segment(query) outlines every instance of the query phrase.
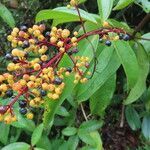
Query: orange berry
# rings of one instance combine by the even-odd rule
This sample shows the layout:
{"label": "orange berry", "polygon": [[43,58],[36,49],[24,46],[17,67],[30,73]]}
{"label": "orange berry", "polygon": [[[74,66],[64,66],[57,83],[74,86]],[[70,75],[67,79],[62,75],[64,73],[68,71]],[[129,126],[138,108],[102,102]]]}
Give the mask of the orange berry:
{"label": "orange berry", "polygon": [[37,71],[41,69],[41,68],[40,64],[36,63],[35,65],[34,63],[34,70]]}

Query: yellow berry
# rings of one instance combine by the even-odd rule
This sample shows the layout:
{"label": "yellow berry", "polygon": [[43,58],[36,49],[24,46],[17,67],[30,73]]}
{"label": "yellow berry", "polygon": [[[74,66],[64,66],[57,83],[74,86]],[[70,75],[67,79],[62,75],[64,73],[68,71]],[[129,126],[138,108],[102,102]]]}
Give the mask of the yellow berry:
{"label": "yellow berry", "polygon": [[70,31],[68,29],[64,29],[61,34],[62,38],[66,38],[70,35]]}
{"label": "yellow berry", "polygon": [[0,114],[0,121],[3,121],[3,115]]}
{"label": "yellow berry", "polygon": [[66,52],[65,51],[65,48],[62,47],[58,50],[62,53]]}
{"label": "yellow berry", "polygon": [[74,84],[77,84],[78,82],[78,80],[74,80]]}
{"label": "yellow berry", "polygon": [[47,83],[43,83],[42,85],[42,89],[45,90],[49,90],[49,87]]}
{"label": "yellow berry", "polygon": [[15,64],[13,63],[9,63],[7,67],[8,72],[9,71],[13,71],[15,67]]}
{"label": "yellow berry", "polygon": [[63,92],[62,91],[59,87],[55,89],[55,93],[59,95]]}
{"label": "yellow berry", "polygon": [[7,116],[5,116],[4,120],[5,124],[10,124],[12,120],[11,121],[11,116],[9,115]]}
{"label": "yellow berry", "polygon": [[33,81],[29,81],[27,84],[28,88],[33,88],[35,85]]}
{"label": "yellow berry", "polygon": [[17,121],[17,117],[15,116],[14,116],[11,118],[12,122],[16,122]]}
{"label": "yellow berry", "polygon": [[70,9],[71,7],[71,5],[67,5],[67,8]]}
{"label": "yellow berry", "polygon": [[31,77],[27,74],[24,74],[23,77],[24,80],[28,81],[30,78]]}
{"label": "yellow berry", "polygon": [[108,22],[104,21],[103,23],[103,27],[110,27]]}
{"label": "yellow berry", "polygon": [[63,41],[59,41],[57,44],[58,47],[63,47],[64,43]]}
{"label": "yellow berry", "polygon": [[19,29],[15,27],[13,30],[13,32],[14,32],[18,33],[19,31]]}
{"label": "yellow berry", "polygon": [[32,120],[34,116],[33,113],[28,113],[27,115],[27,119],[28,119]]}
{"label": "yellow berry", "polygon": [[53,44],[57,42],[57,38],[53,36],[50,38],[50,42]]}
{"label": "yellow berry", "polygon": [[57,27],[52,27],[52,31],[55,32],[57,31]]}
{"label": "yellow berry", "polygon": [[78,34],[78,32],[76,30],[73,34],[75,35],[73,36],[77,36]]}
{"label": "yellow berry", "polygon": [[70,3],[71,6],[76,6],[78,4],[77,0],[71,0]]}
{"label": "yellow berry", "polygon": [[57,94],[53,94],[52,96],[52,100],[53,99],[55,100],[59,98],[59,95]]}
{"label": "yellow berry", "polygon": [[7,40],[10,41],[14,40],[13,39],[13,36],[9,35],[8,37],[7,35]]}
{"label": "yellow berry", "polygon": [[36,105],[34,100],[30,100],[29,104],[31,107],[35,107],[35,105]]}
{"label": "yellow berry", "polygon": [[23,87],[24,86],[27,84],[26,80],[22,79],[21,81],[20,79],[20,83]]}
{"label": "yellow berry", "polygon": [[41,58],[42,61],[47,61],[48,59],[47,55],[42,55]]}
{"label": "yellow berry", "polygon": [[73,43],[77,42],[77,38],[76,37],[72,37],[71,40],[72,44]]}
{"label": "yellow berry", "polygon": [[41,68],[40,64],[36,63],[35,65],[34,63],[34,70],[37,71],[41,69]]}

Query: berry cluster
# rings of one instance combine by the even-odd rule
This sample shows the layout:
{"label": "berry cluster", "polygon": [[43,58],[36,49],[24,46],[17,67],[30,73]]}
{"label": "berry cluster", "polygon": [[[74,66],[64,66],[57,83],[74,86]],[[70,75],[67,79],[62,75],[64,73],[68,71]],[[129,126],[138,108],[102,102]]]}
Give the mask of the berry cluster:
{"label": "berry cluster", "polygon": [[[41,107],[44,103],[45,96],[51,100],[55,100],[59,99],[65,87],[65,82],[64,78],[67,78],[70,74],[74,75],[74,84],[81,83],[86,83],[88,79],[92,77],[93,73],[85,71],[89,66],[89,59],[88,57],[76,55],[78,52],[78,44],[81,40],[86,38],[92,35],[99,35],[99,41],[107,46],[111,46],[111,41],[118,40],[123,40],[128,41],[130,37],[123,29],[117,28],[112,28],[107,21],[103,23],[103,28],[85,33],[82,35],[80,37],[76,31],[72,34],[68,29],[63,29],[55,27],[52,27],[51,31],[47,31],[44,24],[36,25],[32,25],[34,26],[29,28],[24,25],[19,28],[14,28],[10,35],[6,38],[11,42],[12,50],[4,56],[8,61],[7,72],[1,75],[0,76],[0,96],[4,99],[8,97],[9,101],[8,105],[0,106],[0,121],[3,121],[8,124],[12,122],[17,120],[13,110],[13,106],[18,100],[19,104],[19,112],[24,115],[29,119],[33,119],[34,116],[31,110],[34,108]],[[80,13],[78,7],[78,0],[71,0],[68,8],[71,6],[75,7],[78,13],[84,30],[84,27]],[[68,55],[68,57],[72,62],[72,66],[61,66],[60,63],[65,55]]]}
{"label": "berry cluster", "polygon": [[[42,25],[35,25],[31,28],[28,28],[24,25],[19,28],[14,28],[10,35],[6,38],[11,42],[12,51],[6,54],[5,57],[9,62],[7,66],[7,73],[0,75],[0,97],[6,98],[10,98],[10,103],[4,106],[0,106],[0,120],[4,120],[7,124],[17,119],[7,119],[15,117],[16,118],[13,112],[13,104],[17,101],[19,101],[20,113],[27,116],[27,118],[32,119],[33,115],[30,111],[30,107],[40,107],[44,102],[44,98],[46,96],[52,100],[58,99],[62,93],[65,86],[64,78],[69,76],[70,74],[74,74],[74,83],[84,83],[88,80],[85,76],[84,72],[85,68],[89,67],[89,58],[77,56],[73,57],[73,54],[76,54],[78,51],[77,47],[78,43],[78,32],[74,32],[72,38],[68,29],[64,29],[53,27],[50,31],[46,31],[45,25],[41,24]],[[72,62],[72,66],[61,67],[59,64],[63,58],[64,54],[69,56]],[[88,71],[87,76],[91,75]],[[14,117],[8,117],[12,115]]]}

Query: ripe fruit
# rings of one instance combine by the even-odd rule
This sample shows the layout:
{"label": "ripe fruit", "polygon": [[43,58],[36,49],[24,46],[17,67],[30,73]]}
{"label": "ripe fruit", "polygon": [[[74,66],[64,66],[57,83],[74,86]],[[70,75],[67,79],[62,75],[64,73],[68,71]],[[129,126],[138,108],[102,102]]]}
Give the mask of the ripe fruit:
{"label": "ripe fruit", "polygon": [[45,33],[45,37],[49,38],[50,36],[50,32],[49,31]]}
{"label": "ripe fruit", "polygon": [[13,91],[11,90],[7,90],[6,93],[5,93],[7,97],[12,97],[13,95]]}
{"label": "ripe fruit", "polygon": [[110,46],[111,46],[112,42],[111,44],[111,41],[107,40],[105,43],[105,45]]}
{"label": "ripe fruit", "polygon": [[16,56],[15,58],[14,56],[12,62],[14,63],[18,63],[19,62],[19,58]]}
{"label": "ripe fruit", "polygon": [[10,60],[13,58],[13,57],[11,53],[8,53],[5,55],[5,59]]}
{"label": "ripe fruit", "polygon": [[22,115],[25,115],[27,113],[27,109],[25,108],[20,108],[19,111]]}
{"label": "ripe fruit", "polygon": [[23,108],[27,106],[27,101],[23,100],[22,100],[20,101],[19,102],[19,107]]}
{"label": "ripe fruit", "polygon": [[71,67],[67,67],[69,68],[66,68],[66,71],[70,73],[72,72],[72,68]]}
{"label": "ripe fruit", "polygon": [[62,83],[62,79],[58,77],[57,76],[54,80],[54,84],[59,85]]}
{"label": "ripe fruit", "polygon": [[26,32],[28,28],[26,27],[28,26],[22,25],[20,28],[20,30]]}
{"label": "ripe fruit", "polygon": [[128,41],[130,38],[131,37],[127,34],[125,34],[123,38],[123,40]]}
{"label": "ripe fruit", "polygon": [[43,97],[47,95],[47,92],[44,90],[40,90],[40,95]]}
{"label": "ripe fruit", "polygon": [[30,45],[28,41],[26,39],[23,43],[22,49],[23,48],[28,48]]}

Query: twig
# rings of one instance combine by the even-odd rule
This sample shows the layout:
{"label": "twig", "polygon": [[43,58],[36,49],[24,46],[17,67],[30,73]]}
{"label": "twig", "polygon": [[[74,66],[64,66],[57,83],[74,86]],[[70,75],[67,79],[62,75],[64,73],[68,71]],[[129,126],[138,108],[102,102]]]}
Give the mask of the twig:
{"label": "twig", "polygon": [[132,35],[132,38],[134,38],[138,31],[140,31],[149,20],[150,22],[150,14],[147,14],[143,19],[138,25],[135,29],[135,30]]}
{"label": "twig", "polygon": [[83,115],[85,120],[88,121],[88,119],[84,110],[82,103],[80,104]]}
{"label": "twig", "polygon": [[124,124],[124,117],[125,105],[123,103],[122,107],[121,114],[120,127],[121,128],[123,128]]}

